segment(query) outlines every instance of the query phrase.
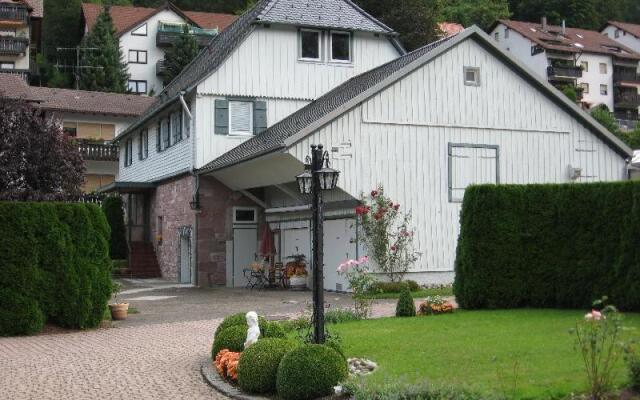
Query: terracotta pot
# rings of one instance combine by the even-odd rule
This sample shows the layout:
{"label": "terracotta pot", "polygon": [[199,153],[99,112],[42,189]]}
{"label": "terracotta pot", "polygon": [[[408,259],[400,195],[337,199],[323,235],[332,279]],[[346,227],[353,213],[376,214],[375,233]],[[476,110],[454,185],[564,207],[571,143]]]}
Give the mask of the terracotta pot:
{"label": "terracotta pot", "polygon": [[120,303],[116,304],[110,304],[109,307],[111,314],[112,319],[115,320],[124,320],[127,318],[129,305],[128,303]]}

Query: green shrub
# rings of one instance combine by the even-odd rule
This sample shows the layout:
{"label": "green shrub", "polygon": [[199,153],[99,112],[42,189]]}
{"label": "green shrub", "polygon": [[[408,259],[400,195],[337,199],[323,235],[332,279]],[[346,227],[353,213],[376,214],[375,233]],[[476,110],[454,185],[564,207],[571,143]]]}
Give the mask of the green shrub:
{"label": "green shrub", "polygon": [[261,329],[261,337],[266,338],[286,338],[286,333],[283,327],[279,323],[266,321]]}
{"label": "green shrub", "polygon": [[[222,322],[217,328],[215,332],[216,337],[220,332],[228,327],[240,325],[244,327],[245,331],[249,328],[246,322],[246,312],[241,312],[226,317]],[[259,316],[259,325],[261,333],[263,333],[267,324],[266,318]]]}
{"label": "green shrub", "polygon": [[120,196],[106,197],[102,203],[102,208],[111,230],[109,241],[109,252],[111,259],[115,259],[122,260],[128,258],[128,250],[125,236],[126,232],[124,218],[123,202]]}
{"label": "green shrub", "polygon": [[325,322],[334,324],[358,320],[363,319],[351,309],[345,309],[339,308],[337,309],[331,309],[325,313]]}
{"label": "green shrub", "polygon": [[277,391],[279,396],[286,400],[300,400],[313,399],[331,394],[334,386],[347,378],[347,367],[345,359],[333,349],[323,345],[307,344],[299,347],[286,354],[282,359],[277,372]]}
{"label": "green shrub", "polygon": [[640,392],[640,357],[634,354],[633,354],[628,357],[627,361],[627,365],[628,369],[630,387],[636,392]]}
{"label": "green shrub", "polygon": [[396,317],[412,317],[416,316],[416,310],[414,301],[408,288],[406,286],[401,293],[396,306]]}
{"label": "green shrub", "polygon": [[0,276],[0,310],[12,310],[1,315],[0,335],[29,334],[40,330],[45,320],[67,328],[92,328],[100,323],[111,292],[111,279],[107,243],[109,228],[102,212],[97,206],[88,204],[38,203],[21,202],[0,202],[0,257],[3,261],[3,272]]}
{"label": "green shrub", "polygon": [[345,392],[353,398],[360,400],[482,400],[499,399],[500,397],[481,394],[464,388],[454,387],[444,387],[434,386],[427,383],[406,384],[402,383],[390,383],[378,385],[371,385],[361,379],[355,379],[346,382],[343,386]]}
{"label": "green shrub", "polygon": [[243,391],[250,393],[266,394],[275,393],[276,389],[276,380],[278,367],[282,358],[287,353],[297,346],[297,343],[289,340],[276,338],[267,338],[259,340],[247,348],[241,355],[238,366],[238,384]]}
{"label": "green shrub", "polygon": [[610,301],[626,311],[640,311],[640,182],[617,182],[607,183],[548,185],[482,185],[468,188],[464,198],[461,215],[461,231],[458,239],[454,293],[461,307],[470,309],[487,308],[539,307],[550,308],[589,308],[594,300],[607,295]]}
{"label": "green shrub", "polygon": [[212,360],[221,351],[219,350],[227,349],[234,352],[239,352],[243,351],[245,342],[247,335],[247,328],[240,325],[237,325],[228,327],[215,336],[212,348]]}
{"label": "green shrub", "polygon": [[411,292],[420,291],[420,285],[416,281],[412,280],[406,280],[399,282],[383,282],[379,281],[374,284],[372,288],[372,293],[398,293],[402,291],[407,286]]}

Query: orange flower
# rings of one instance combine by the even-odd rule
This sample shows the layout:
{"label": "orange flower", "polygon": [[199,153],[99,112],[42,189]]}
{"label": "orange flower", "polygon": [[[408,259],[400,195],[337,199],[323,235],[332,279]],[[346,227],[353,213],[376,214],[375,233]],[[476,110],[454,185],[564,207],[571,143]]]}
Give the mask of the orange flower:
{"label": "orange flower", "polygon": [[227,349],[222,349],[217,355],[214,363],[217,371],[224,378],[229,378],[234,381],[237,380],[237,369],[241,353],[236,352],[232,352]]}

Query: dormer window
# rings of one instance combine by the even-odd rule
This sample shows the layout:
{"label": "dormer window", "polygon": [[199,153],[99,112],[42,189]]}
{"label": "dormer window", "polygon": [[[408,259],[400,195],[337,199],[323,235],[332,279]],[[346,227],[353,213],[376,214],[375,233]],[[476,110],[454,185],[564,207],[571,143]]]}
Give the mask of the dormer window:
{"label": "dormer window", "polygon": [[146,23],[133,30],[131,34],[131,35],[136,36],[147,36],[148,32],[147,31],[147,25]]}
{"label": "dormer window", "polygon": [[351,34],[348,32],[342,32],[332,31],[330,35],[331,61],[334,62],[351,62]]}
{"label": "dormer window", "polygon": [[315,30],[301,29],[299,36],[299,44],[300,60],[321,61],[321,31]]}

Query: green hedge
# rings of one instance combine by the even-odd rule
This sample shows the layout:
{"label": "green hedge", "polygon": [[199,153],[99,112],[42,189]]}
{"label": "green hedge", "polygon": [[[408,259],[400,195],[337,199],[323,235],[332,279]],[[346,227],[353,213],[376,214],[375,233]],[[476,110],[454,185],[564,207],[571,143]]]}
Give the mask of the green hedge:
{"label": "green hedge", "polygon": [[63,327],[74,328],[89,328],[97,326],[101,321],[111,293],[110,263],[108,249],[109,227],[103,214],[99,207],[89,204],[38,203],[19,202],[0,202],[0,311],[0,336],[35,333],[41,330],[45,320]]}
{"label": "green hedge", "polygon": [[465,308],[505,308],[526,307],[589,308],[594,300],[607,294],[613,304],[626,311],[640,311],[640,182],[618,182],[585,184],[476,186],[468,188],[463,202],[455,268],[456,272],[454,291],[458,303]]}
{"label": "green hedge", "polygon": [[126,237],[126,232],[124,219],[123,202],[120,196],[106,197],[102,204],[102,208],[105,214],[106,218],[111,230],[109,241],[109,251],[111,259],[123,260],[128,258],[128,250],[125,235]]}

